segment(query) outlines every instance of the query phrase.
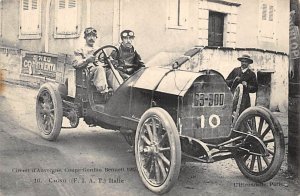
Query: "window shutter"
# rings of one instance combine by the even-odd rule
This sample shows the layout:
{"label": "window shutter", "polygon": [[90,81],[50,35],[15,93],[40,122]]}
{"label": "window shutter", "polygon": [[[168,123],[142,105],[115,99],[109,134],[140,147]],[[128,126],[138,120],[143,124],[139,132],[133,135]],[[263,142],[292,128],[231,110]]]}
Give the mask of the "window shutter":
{"label": "window shutter", "polygon": [[29,10],[29,0],[23,0],[23,7],[22,5],[23,9],[24,10]]}
{"label": "window shutter", "polygon": [[[3,3],[0,2],[0,21],[3,21],[3,11],[4,13],[3,8]],[[2,35],[2,25],[0,25],[0,38]]]}
{"label": "window shutter", "polygon": [[274,7],[273,6],[269,6],[269,21],[273,21]]}
{"label": "window shutter", "polygon": [[69,0],[68,8],[75,8],[76,6],[76,0]]}
{"label": "window shutter", "polygon": [[267,20],[267,4],[263,4],[262,7],[262,20]]}
{"label": "window shutter", "polygon": [[32,0],[32,10],[36,10],[37,8],[37,0]]}
{"label": "window shutter", "polygon": [[179,0],[180,3],[179,8],[180,8],[179,13],[179,26],[185,26],[183,27],[187,26],[188,17],[189,9],[189,0]]}
{"label": "window shutter", "polygon": [[177,14],[178,10],[178,0],[169,0],[168,3],[169,1],[168,14],[168,26],[171,27],[177,26],[178,24],[177,25],[178,18]]}
{"label": "window shutter", "polygon": [[78,8],[76,0],[69,0],[68,5],[68,15],[70,16],[68,22],[68,26],[69,24],[70,29],[68,29],[69,32],[73,32],[77,33],[77,13],[78,11],[77,6]]}
{"label": "window shutter", "polygon": [[168,0],[168,17],[167,26],[171,28],[179,28],[186,27],[187,25],[189,9],[189,0]]}
{"label": "window shutter", "polygon": [[23,0],[22,3],[23,3],[21,12],[21,24],[20,31],[21,29],[21,34],[38,34],[39,32],[40,27],[39,24],[40,20],[39,19],[40,16],[39,11],[40,13],[39,6],[39,1],[37,0]]}
{"label": "window shutter", "polygon": [[59,9],[64,9],[65,7],[65,0],[59,0]]}
{"label": "window shutter", "polygon": [[77,33],[78,13],[78,9],[77,0],[59,0],[57,9],[56,26],[56,33],[61,34],[75,34]]}
{"label": "window shutter", "polygon": [[269,39],[273,39],[274,37],[274,29],[275,23],[274,25],[275,10],[274,1],[272,0],[261,0],[261,6],[262,4],[261,13],[262,19],[260,23],[260,35],[265,38]]}

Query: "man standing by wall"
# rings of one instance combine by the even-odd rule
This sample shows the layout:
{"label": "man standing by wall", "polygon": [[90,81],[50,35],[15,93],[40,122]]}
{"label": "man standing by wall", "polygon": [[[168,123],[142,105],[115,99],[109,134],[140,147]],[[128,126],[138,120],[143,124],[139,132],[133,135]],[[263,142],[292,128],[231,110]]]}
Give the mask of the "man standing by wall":
{"label": "man standing by wall", "polygon": [[228,76],[226,80],[227,84],[230,88],[232,92],[234,92],[236,87],[240,84],[242,84],[244,88],[243,93],[243,95],[239,113],[243,112],[245,109],[251,106],[249,93],[256,93],[258,88],[258,85],[255,73],[249,69],[249,65],[253,63],[253,61],[250,57],[249,55],[244,55],[240,57],[237,59],[241,62],[241,66],[233,69],[233,70]]}

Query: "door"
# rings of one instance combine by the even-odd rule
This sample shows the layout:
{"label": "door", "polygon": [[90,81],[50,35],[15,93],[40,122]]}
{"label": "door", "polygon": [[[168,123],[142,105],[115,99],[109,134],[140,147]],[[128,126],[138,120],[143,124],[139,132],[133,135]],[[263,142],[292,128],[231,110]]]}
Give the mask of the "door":
{"label": "door", "polygon": [[209,18],[208,37],[208,46],[223,46],[223,41],[224,23],[224,15],[223,13],[213,12],[210,11],[209,14]]}
{"label": "door", "polygon": [[265,106],[263,107],[269,108],[270,106],[270,101],[271,83],[271,72],[262,72],[258,71],[257,74],[258,88],[256,101],[256,105]]}

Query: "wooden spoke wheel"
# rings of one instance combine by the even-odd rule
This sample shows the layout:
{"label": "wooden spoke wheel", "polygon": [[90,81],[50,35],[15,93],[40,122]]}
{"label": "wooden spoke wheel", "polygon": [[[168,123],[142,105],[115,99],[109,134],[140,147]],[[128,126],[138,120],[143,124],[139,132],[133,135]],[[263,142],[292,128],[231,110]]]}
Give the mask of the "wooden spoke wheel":
{"label": "wooden spoke wheel", "polygon": [[162,108],[154,107],[146,111],[141,118],[137,130],[135,138],[135,151],[137,167],[143,182],[147,188],[156,193],[161,194],[168,192],[177,180],[179,174],[181,163],[181,147],[177,128],[171,116],[164,110]]}
{"label": "wooden spoke wheel", "polygon": [[284,158],[285,149],[283,132],[279,123],[277,119],[273,115],[270,111],[265,108],[261,107],[252,107],[245,110],[240,116],[237,121],[235,126],[235,130],[251,133],[257,137],[263,142],[266,147],[268,155],[263,155],[265,150],[261,149],[261,146],[255,141],[246,143],[244,148],[250,151],[241,151],[237,153],[235,159],[238,166],[241,172],[247,177],[252,180],[259,182],[264,182],[269,180],[275,176],[280,168]]}
{"label": "wooden spoke wheel", "polygon": [[56,139],[58,136],[60,132],[62,124],[63,113],[62,108],[62,102],[61,97],[58,91],[57,91],[49,84],[44,84],[40,89],[37,96],[36,105],[36,114],[37,124],[40,131],[41,135],[44,139],[49,140],[51,141]]}

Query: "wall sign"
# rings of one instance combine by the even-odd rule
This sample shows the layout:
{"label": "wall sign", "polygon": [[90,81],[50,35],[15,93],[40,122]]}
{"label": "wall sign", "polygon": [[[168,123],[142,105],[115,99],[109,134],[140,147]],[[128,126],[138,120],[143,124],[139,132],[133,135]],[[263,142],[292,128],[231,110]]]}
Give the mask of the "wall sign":
{"label": "wall sign", "polygon": [[57,60],[58,57],[54,55],[50,54],[38,53],[25,52],[22,56],[22,66],[21,73],[44,77],[54,79],[56,78]]}

